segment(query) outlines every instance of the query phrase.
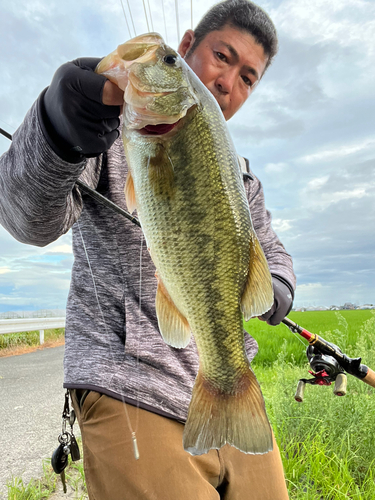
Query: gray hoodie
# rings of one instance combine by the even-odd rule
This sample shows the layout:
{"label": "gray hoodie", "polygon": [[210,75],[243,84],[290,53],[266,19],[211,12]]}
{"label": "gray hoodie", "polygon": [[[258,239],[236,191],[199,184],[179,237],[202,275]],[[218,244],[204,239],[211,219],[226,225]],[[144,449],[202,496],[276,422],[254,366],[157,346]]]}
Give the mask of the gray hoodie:
{"label": "gray hoodie", "polygon": [[[126,210],[124,195],[127,166],[121,139],[117,140],[106,154],[75,164],[68,163],[59,158],[50,147],[44,137],[38,119],[37,108],[35,103],[15,134],[9,151],[0,158],[0,222],[18,241],[39,246],[47,245],[72,228],[74,261],[67,307],[64,371],[64,387],[95,390],[166,416],[185,422],[192,389],[198,368],[198,356],[194,338],[185,349],[176,349],[165,344],[158,330],[154,303],[157,283],[154,275],[155,269],[145,244],[141,229],[123,217],[79,191],[74,182],[79,178]],[[243,176],[254,227],[266,256],[271,273],[280,276],[294,290],[295,282],[291,258],[272,229],[270,213],[265,209],[263,190],[260,181],[253,176]],[[246,350],[250,361],[257,352],[257,342],[245,333]]]}

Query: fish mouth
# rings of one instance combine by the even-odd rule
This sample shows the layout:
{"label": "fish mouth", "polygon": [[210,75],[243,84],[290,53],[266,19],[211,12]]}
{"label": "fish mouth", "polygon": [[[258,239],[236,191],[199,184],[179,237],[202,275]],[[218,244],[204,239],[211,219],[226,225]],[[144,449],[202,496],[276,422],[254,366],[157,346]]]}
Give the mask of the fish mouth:
{"label": "fish mouth", "polygon": [[145,136],[159,136],[166,135],[171,132],[175,129],[180,130],[185,122],[189,121],[194,115],[197,109],[197,105],[192,105],[187,111],[185,115],[173,123],[166,123],[150,124],[146,125],[140,129],[137,130],[138,133]]}
{"label": "fish mouth", "polygon": [[170,124],[166,123],[162,123],[155,125],[147,125],[138,131],[143,135],[153,135],[151,136],[159,135],[163,135],[168,133],[172,130],[179,124],[182,119],[181,117],[181,119],[174,123]]}

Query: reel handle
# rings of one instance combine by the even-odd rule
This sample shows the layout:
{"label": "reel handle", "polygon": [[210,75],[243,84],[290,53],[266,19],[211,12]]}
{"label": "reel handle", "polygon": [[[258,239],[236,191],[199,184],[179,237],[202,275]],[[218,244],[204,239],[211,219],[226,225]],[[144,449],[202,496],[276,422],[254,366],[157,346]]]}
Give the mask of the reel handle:
{"label": "reel handle", "polygon": [[305,383],[303,380],[299,380],[297,388],[295,395],[295,400],[300,403],[303,402],[304,392],[306,384]]}
{"label": "reel handle", "polygon": [[346,394],[347,384],[347,378],[345,374],[343,373],[339,373],[341,374],[338,374],[335,381],[334,390],[334,394],[338,396],[343,396]]}
{"label": "reel handle", "polygon": [[372,369],[368,368],[368,371],[366,375],[362,380],[370,386],[375,388],[375,373]]}

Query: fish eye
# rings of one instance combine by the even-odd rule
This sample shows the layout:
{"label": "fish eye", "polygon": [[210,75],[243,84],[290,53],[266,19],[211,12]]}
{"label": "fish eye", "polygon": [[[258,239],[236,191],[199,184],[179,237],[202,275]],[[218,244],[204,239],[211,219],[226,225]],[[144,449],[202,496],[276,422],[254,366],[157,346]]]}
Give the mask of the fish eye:
{"label": "fish eye", "polygon": [[177,60],[177,56],[173,54],[167,54],[163,59],[166,64],[171,65],[175,64],[175,63]]}

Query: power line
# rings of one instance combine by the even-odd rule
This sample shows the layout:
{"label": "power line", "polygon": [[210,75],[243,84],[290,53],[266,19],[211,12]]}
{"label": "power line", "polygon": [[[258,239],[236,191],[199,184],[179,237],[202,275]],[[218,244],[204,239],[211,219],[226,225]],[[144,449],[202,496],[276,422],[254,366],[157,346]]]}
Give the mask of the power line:
{"label": "power line", "polygon": [[16,127],[15,127],[12,125],[11,125],[7,122],[1,119],[0,120],[0,121],[4,123],[6,125],[11,128],[16,129]]}

